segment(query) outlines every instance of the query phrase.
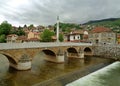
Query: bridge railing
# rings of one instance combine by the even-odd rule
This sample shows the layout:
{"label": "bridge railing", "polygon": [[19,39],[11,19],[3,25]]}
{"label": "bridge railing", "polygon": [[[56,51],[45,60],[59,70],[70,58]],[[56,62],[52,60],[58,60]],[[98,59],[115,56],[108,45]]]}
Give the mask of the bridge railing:
{"label": "bridge railing", "polygon": [[41,42],[40,43],[32,42],[30,43],[0,43],[0,50],[3,49],[13,49],[26,48],[36,48],[40,47],[38,48],[42,47],[40,48],[45,47],[51,47],[64,46],[92,46],[92,44],[90,43],[78,43],[64,42],[58,42],[60,43],[56,42],[49,42],[45,43]]}

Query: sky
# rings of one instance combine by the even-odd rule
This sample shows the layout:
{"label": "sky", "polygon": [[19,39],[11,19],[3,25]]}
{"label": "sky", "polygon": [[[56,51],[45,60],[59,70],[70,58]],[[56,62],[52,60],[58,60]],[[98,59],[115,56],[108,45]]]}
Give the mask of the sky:
{"label": "sky", "polygon": [[15,26],[23,25],[27,24],[26,25],[34,24],[35,25],[51,25],[55,24],[57,20],[57,17],[59,14],[60,22],[72,23],[76,23],[81,24],[87,22],[91,20],[97,20],[109,18],[120,18],[120,0],[0,0],[0,23],[4,21],[8,21],[11,24]]}

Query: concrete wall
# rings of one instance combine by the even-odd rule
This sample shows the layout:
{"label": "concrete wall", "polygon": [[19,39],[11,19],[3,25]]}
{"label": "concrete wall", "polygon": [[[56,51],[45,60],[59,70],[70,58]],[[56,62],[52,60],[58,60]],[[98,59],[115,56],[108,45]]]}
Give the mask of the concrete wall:
{"label": "concrete wall", "polygon": [[120,45],[109,45],[105,44],[103,45],[99,45],[93,46],[94,48],[94,55],[103,57],[115,59],[119,59],[120,61]]}

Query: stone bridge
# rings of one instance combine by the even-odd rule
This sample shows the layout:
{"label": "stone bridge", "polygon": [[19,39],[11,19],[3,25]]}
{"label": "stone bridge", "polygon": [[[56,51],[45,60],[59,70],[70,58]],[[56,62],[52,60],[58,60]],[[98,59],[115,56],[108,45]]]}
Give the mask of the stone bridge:
{"label": "stone bridge", "polygon": [[59,43],[53,42],[55,43],[1,43],[0,46],[0,54],[1,54],[7,57],[10,63],[10,66],[14,67],[15,69],[22,70],[26,70],[31,68],[31,62],[33,58],[34,58],[36,54],[40,53],[41,51],[45,53],[46,56],[45,59],[46,60],[53,62],[59,63],[63,63],[65,58],[84,58],[84,55],[93,55],[93,51],[92,44],[88,43]]}

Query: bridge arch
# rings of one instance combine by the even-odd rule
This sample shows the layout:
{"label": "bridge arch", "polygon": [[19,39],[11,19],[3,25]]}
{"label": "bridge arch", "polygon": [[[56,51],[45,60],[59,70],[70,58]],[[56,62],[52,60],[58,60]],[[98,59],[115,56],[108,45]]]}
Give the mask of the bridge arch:
{"label": "bridge arch", "polygon": [[88,47],[86,47],[82,50],[84,51],[84,55],[92,55],[92,49]]}
{"label": "bridge arch", "polygon": [[73,53],[77,53],[77,50],[73,47],[71,47],[67,49],[68,52]]}
{"label": "bridge arch", "polygon": [[9,62],[13,64],[17,64],[17,60],[13,58],[14,57],[6,53],[2,52],[3,53],[0,53],[1,54],[5,56],[8,60]]}
{"label": "bridge arch", "polygon": [[57,55],[53,52],[53,51],[49,49],[44,49],[46,50],[42,50],[46,55],[55,56]]}
{"label": "bridge arch", "polygon": [[68,57],[77,58],[78,58],[78,53],[76,48],[72,47],[68,48],[67,47]]}

